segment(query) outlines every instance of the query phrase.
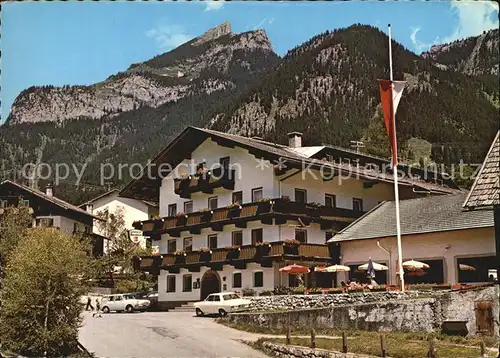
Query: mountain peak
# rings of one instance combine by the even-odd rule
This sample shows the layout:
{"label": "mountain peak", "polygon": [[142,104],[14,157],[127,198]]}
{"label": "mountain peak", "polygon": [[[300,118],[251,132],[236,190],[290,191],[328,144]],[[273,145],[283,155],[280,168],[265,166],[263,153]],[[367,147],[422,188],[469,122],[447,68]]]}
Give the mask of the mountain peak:
{"label": "mountain peak", "polygon": [[192,43],[195,46],[218,38],[225,35],[231,34],[231,27],[230,23],[227,21],[222,24],[214,27],[205,32],[204,34],[196,38]]}

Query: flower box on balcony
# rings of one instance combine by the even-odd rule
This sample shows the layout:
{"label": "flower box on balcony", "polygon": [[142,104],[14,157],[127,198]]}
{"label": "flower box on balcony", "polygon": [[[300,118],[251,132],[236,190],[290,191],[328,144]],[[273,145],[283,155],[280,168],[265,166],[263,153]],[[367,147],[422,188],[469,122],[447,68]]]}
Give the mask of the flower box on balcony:
{"label": "flower box on balcony", "polygon": [[177,222],[177,226],[181,226],[186,225],[188,216],[186,213],[178,213],[177,215],[176,213]]}
{"label": "flower box on balcony", "polygon": [[239,258],[240,253],[241,249],[240,246],[229,246],[225,248],[227,250],[226,259],[231,260],[233,260]]}
{"label": "flower box on balcony", "polygon": [[206,247],[202,247],[201,249],[200,247],[200,261],[202,261],[207,262],[211,260],[212,253],[211,249],[210,249]]}
{"label": "flower box on balcony", "polygon": [[178,264],[184,264],[186,260],[186,253],[182,250],[178,250],[174,252],[175,259],[175,263]]}
{"label": "flower box on balcony", "polygon": [[233,218],[239,217],[241,213],[242,207],[239,203],[233,203],[227,206],[228,211],[227,212],[228,218],[232,219]]}
{"label": "flower box on balcony", "polygon": [[256,249],[256,253],[255,256],[258,257],[268,256],[270,252],[271,248],[271,245],[267,242],[260,242],[255,245]]}
{"label": "flower box on balcony", "polygon": [[211,209],[207,208],[202,210],[201,211],[201,221],[203,222],[207,222],[211,221],[213,215],[213,211]]}
{"label": "flower box on balcony", "polygon": [[283,244],[284,248],[284,254],[287,255],[298,255],[298,250],[300,243],[300,241],[296,240],[284,240]]}
{"label": "flower box on balcony", "polygon": [[153,216],[152,221],[153,219],[153,229],[154,231],[161,230],[163,226],[163,221],[160,216]]}
{"label": "flower box on balcony", "polygon": [[264,198],[260,200],[257,205],[257,214],[267,213],[270,211],[272,203],[274,202],[270,199],[268,198]]}
{"label": "flower box on balcony", "polygon": [[135,228],[133,229],[141,230],[143,227],[143,223],[140,221],[134,221],[132,224],[132,226]]}

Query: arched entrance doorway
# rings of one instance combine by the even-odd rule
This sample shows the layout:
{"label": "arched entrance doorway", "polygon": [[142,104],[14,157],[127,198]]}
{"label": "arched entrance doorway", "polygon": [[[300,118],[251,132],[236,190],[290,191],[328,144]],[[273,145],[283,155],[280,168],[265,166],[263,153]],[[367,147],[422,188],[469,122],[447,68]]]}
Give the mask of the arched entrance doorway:
{"label": "arched entrance doorway", "polygon": [[207,270],[203,276],[201,282],[201,290],[200,300],[204,300],[209,294],[216,293],[221,291],[221,285],[220,278],[216,271],[212,270]]}

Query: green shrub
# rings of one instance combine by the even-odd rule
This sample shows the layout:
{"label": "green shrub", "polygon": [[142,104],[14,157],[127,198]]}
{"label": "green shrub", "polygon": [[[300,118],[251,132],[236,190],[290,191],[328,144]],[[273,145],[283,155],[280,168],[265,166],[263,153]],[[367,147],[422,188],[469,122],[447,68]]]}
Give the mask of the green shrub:
{"label": "green shrub", "polygon": [[247,297],[254,296],[255,296],[255,291],[253,289],[249,288],[245,288],[243,289],[242,290],[242,295]]}
{"label": "green shrub", "polygon": [[266,291],[262,291],[260,294],[259,292],[259,296],[272,296],[274,295],[273,291],[268,290]]}

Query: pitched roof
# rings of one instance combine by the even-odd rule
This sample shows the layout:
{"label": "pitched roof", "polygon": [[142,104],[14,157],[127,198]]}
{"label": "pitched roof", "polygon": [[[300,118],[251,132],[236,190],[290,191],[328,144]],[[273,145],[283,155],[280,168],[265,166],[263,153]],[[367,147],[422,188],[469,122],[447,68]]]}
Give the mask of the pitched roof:
{"label": "pitched roof", "polygon": [[470,192],[463,205],[465,209],[484,208],[488,208],[494,205],[500,205],[500,131],[498,131],[494,140],[486,156],[477,178],[475,180]]}
{"label": "pitched roof", "polygon": [[[190,153],[208,138],[210,138],[219,144],[232,147],[237,146],[247,149],[250,153],[268,157],[272,160],[281,158],[286,160],[286,166],[301,168],[307,166],[312,169],[329,168],[334,172],[352,176],[371,181],[393,182],[393,176],[389,173],[385,173],[364,167],[358,167],[345,163],[333,163],[310,157],[320,152],[324,147],[303,147],[299,149],[265,141],[261,139],[252,138],[206,129],[194,127],[188,127],[180,134],[152,160],[152,164],[169,163],[173,169],[185,159],[187,154]],[[158,200],[160,181],[156,179],[147,178],[144,171],[140,178],[132,181],[120,192],[120,196],[144,200]],[[451,188],[421,179],[407,178],[400,179],[400,186],[414,186],[439,193],[447,194],[457,192],[456,188]],[[385,160],[386,164],[390,162]]]}
{"label": "pitched roof", "polygon": [[[490,227],[494,227],[493,215],[492,211],[463,211],[461,207],[467,193],[462,193],[454,195],[431,196],[400,201],[400,218],[402,235],[408,235],[456,230]],[[395,201],[387,201],[380,204],[369,212],[349,225],[332,238],[330,242],[391,237],[396,236]]]}
{"label": "pitched roof", "polygon": [[94,219],[100,219],[95,216],[84,210],[65,201],[54,196],[50,196],[43,192],[9,180],[6,180],[2,182],[1,181],[0,186],[11,185],[15,186],[20,189],[29,193],[58,206],[63,209],[68,210],[73,212],[91,217]]}
{"label": "pitched roof", "polygon": [[[119,194],[120,190],[116,189],[112,189],[102,194],[83,203],[78,206],[81,208],[85,206],[85,205],[93,203],[98,200],[102,198],[115,193]],[[149,206],[158,207],[158,203],[153,202],[144,200],[138,200]]]}

